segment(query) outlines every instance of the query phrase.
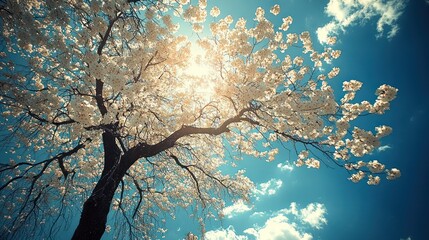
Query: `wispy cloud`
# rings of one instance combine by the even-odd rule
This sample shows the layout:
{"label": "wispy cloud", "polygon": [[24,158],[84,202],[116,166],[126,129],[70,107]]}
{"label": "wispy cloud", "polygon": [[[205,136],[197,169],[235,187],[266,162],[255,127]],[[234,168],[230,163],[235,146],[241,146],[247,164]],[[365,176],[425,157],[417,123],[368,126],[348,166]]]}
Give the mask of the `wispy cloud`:
{"label": "wispy cloud", "polygon": [[378,153],[379,152],[383,152],[387,150],[393,148],[389,145],[384,145],[377,148]]}
{"label": "wispy cloud", "polygon": [[417,120],[422,118],[422,115],[426,114],[425,113],[425,111],[421,109],[414,111],[413,115],[410,117],[409,121],[411,122],[415,122]]}
{"label": "wispy cloud", "polygon": [[229,218],[231,218],[236,215],[240,213],[243,213],[251,210],[252,208],[245,204],[243,200],[240,199],[232,205],[224,208],[222,212],[223,212],[223,214]]}
{"label": "wispy cloud", "polygon": [[266,213],[264,212],[255,212],[253,213],[252,213],[251,217],[261,217],[265,216]]}
{"label": "wispy cloud", "polygon": [[378,18],[376,28],[378,33],[377,37],[385,35],[386,27],[390,29],[386,34],[389,39],[395,36],[399,29],[397,22],[398,19],[401,15],[405,6],[406,0],[330,0],[325,8],[325,12],[328,16],[333,17],[331,21],[322,27],[319,27],[316,32],[320,43],[327,43],[330,36],[338,35],[341,32],[345,32],[347,27],[362,23],[373,18]]}
{"label": "wispy cloud", "polygon": [[281,171],[285,171],[292,172],[294,168],[292,164],[288,163],[284,162],[286,163],[281,163],[277,164],[277,166]]}
{"label": "wispy cloud", "polygon": [[297,203],[295,202],[293,202],[291,203],[289,208],[286,208],[279,210],[279,213],[288,214],[295,215],[293,216],[298,216],[299,214],[299,212],[297,208]]}
{"label": "wispy cloud", "polygon": [[205,233],[205,239],[210,240],[223,240],[227,239],[236,240],[247,240],[248,238],[247,236],[243,235],[239,235],[235,233],[235,231],[234,227],[230,225],[227,229],[221,229],[209,231]]}
{"label": "wispy cloud", "polygon": [[254,192],[256,194],[256,198],[259,199],[260,196],[274,195],[277,191],[282,185],[282,180],[272,178],[274,179],[271,179],[267,182],[259,184],[258,188],[255,189]]}

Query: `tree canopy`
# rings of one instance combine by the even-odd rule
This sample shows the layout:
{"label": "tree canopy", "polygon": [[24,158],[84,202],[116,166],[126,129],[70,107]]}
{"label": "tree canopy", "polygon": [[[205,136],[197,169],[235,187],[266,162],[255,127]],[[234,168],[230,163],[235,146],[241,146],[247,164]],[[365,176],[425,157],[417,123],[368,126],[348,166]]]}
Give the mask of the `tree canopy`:
{"label": "tree canopy", "polygon": [[[192,1],[186,0],[142,1],[4,0],[0,2],[1,29],[0,76],[1,140],[9,161],[0,164],[0,187],[1,223],[0,236],[5,239],[39,234],[53,236],[61,230],[61,221],[73,217],[78,209],[83,211],[73,239],[97,239],[109,230],[119,237],[146,238],[164,232],[163,223],[167,216],[174,218],[174,208],[192,209],[203,230],[206,218],[221,218],[225,198],[248,200],[254,184],[241,169],[230,175],[221,170],[221,166],[230,166],[247,155],[272,161],[283,148],[292,148],[298,156],[295,165],[319,169],[321,162],[349,172],[351,181],[358,182],[365,178],[369,185],[377,185],[383,176],[391,180],[401,176],[397,168],[387,168],[377,160],[365,161],[361,158],[380,146],[380,139],[391,133],[392,128],[382,125],[372,131],[359,128],[353,123],[355,119],[372,114],[383,114],[396,96],[397,89],[385,84],[375,90],[376,98],[368,101],[353,101],[363,83],[352,79],[343,83],[343,93],[335,94],[330,84],[341,70],[333,65],[342,52],[333,48],[336,38],[332,36],[328,44],[321,52],[314,49],[309,32],[293,33],[288,31],[292,17],[282,17],[282,24],[276,25],[267,18],[279,17],[280,7],[276,4],[270,11],[258,8],[253,19],[234,18],[229,15],[221,19],[219,7],[208,8],[206,0]],[[190,28],[199,37],[194,40],[184,28]],[[116,223],[107,225],[109,211],[114,212],[112,219]]]}

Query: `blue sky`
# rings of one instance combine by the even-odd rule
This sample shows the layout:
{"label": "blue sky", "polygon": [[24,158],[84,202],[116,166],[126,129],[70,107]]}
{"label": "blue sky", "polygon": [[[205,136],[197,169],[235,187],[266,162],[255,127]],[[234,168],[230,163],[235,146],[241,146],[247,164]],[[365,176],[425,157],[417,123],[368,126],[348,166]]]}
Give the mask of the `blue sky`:
{"label": "blue sky", "polygon": [[[386,3],[385,8],[353,9],[338,8],[334,3],[343,1],[331,1],[329,9],[328,1],[300,0],[266,1],[215,1],[221,10],[221,17],[230,14],[236,19],[240,17],[253,18],[256,7],[261,6],[268,10],[273,4],[279,4],[281,8],[280,17],[292,16],[294,20],[290,32],[310,31],[318,49],[324,48],[317,41],[317,29],[329,25],[335,32],[338,38],[336,48],[342,50],[342,55],[334,64],[341,68],[341,73],[332,83],[338,90],[344,80],[356,79],[364,83],[363,88],[359,93],[362,99],[375,100],[374,92],[377,87],[385,83],[399,88],[398,97],[393,101],[390,111],[381,116],[368,117],[358,122],[359,126],[369,129],[382,124],[393,126],[393,133],[382,141],[382,147],[369,157],[385,162],[388,166],[400,168],[403,176],[395,181],[383,181],[376,187],[366,185],[364,181],[357,184],[347,180],[348,174],[340,169],[331,169],[322,166],[319,170],[291,167],[284,167],[290,158],[287,151],[283,151],[274,162],[269,163],[256,159],[246,159],[237,166],[247,169],[247,174],[257,185],[252,202],[248,203],[239,202],[224,209],[226,217],[222,222],[207,222],[208,239],[255,239],[254,234],[272,236],[266,239],[296,239],[297,236],[303,239],[398,239],[426,239],[429,234],[428,216],[429,210],[426,205],[429,201],[427,186],[429,182],[427,148],[429,131],[427,125],[429,106],[428,82],[429,56],[429,2],[424,0],[396,1],[372,1],[375,7],[380,2]],[[168,223],[167,239],[180,239],[189,231],[199,234],[198,222],[185,218]],[[349,16],[350,24],[344,21]]]}

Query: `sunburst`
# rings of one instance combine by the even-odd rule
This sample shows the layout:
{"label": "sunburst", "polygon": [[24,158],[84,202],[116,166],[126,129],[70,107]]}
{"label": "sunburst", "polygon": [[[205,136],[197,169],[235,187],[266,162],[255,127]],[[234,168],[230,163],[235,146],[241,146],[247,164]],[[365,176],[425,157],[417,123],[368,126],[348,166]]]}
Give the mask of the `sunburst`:
{"label": "sunburst", "polygon": [[190,49],[190,56],[187,67],[183,69],[184,81],[184,86],[190,93],[194,94],[206,102],[210,101],[214,97],[215,93],[216,83],[216,72],[214,68],[207,55],[206,50],[196,43],[192,43]]}

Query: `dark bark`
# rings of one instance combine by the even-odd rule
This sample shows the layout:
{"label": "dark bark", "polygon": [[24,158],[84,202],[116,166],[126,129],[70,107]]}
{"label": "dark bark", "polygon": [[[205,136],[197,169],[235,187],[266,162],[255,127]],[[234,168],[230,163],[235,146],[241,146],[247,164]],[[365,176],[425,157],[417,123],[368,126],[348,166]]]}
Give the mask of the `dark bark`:
{"label": "dark bark", "polygon": [[104,168],[101,176],[90,197],[85,201],[78,226],[75,231],[72,239],[77,240],[84,239],[93,240],[100,239],[105,231],[107,221],[107,217],[110,210],[111,203],[116,190],[121,180],[124,176],[130,165],[131,164],[125,164],[127,159],[121,159],[121,152],[115,141],[114,133],[107,131],[103,133],[104,159]]}
{"label": "dark bark", "polygon": [[79,224],[74,233],[72,239],[76,240],[85,239],[92,240],[101,239],[102,235],[104,234],[107,221],[107,218],[115,191],[124,175],[126,171],[120,168],[115,168],[110,172],[105,175],[102,175],[91,196],[85,201]]}

